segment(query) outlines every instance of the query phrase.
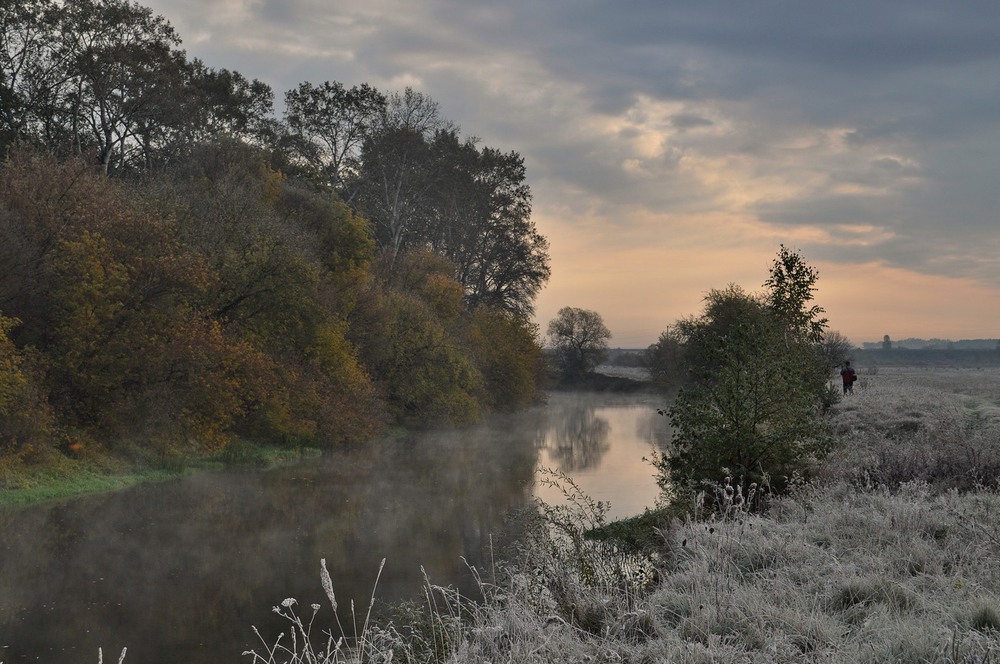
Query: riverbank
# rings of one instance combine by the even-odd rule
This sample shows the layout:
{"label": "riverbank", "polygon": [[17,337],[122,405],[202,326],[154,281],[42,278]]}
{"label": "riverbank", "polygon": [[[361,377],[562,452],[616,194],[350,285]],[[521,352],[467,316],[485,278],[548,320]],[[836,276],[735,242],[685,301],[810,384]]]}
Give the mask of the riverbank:
{"label": "riverbank", "polygon": [[[36,453],[32,462],[8,461],[6,465],[0,464],[0,505],[24,505],[52,500],[63,500],[92,494],[125,489],[136,485],[171,480],[196,471],[218,469],[227,466],[245,466],[262,468],[296,462],[304,458],[320,456],[323,452],[314,448],[300,448],[290,449],[235,441],[219,453],[201,456],[175,451],[159,456],[147,450],[135,450],[133,455],[114,454],[89,448],[82,452],[54,449]],[[574,384],[554,386],[553,391],[610,393],[623,395],[654,392],[645,370],[602,365],[597,371],[584,377]],[[406,435],[403,427],[390,427],[379,438],[391,439]]]}
{"label": "riverbank", "polygon": [[0,468],[0,506],[26,505],[121,490],[141,484],[169,481],[194,472],[215,470],[229,466],[271,467],[321,455],[321,451],[309,448],[293,450],[237,443],[218,454],[200,457],[186,456],[152,457],[145,455],[130,459],[101,452],[89,452],[85,455],[72,456],[53,451],[35,463]]}
{"label": "riverbank", "polygon": [[[864,376],[853,394],[833,409],[832,425],[843,445],[817,469],[817,478],[757,512],[692,513],[658,530],[659,545],[651,552],[632,552],[603,543],[586,543],[579,535],[594,523],[593,503],[577,500],[577,508],[554,513],[545,526],[528,531],[527,543],[506,564],[476,571],[484,601],[471,605],[449,589],[427,585],[427,608],[408,625],[368,625],[350,651],[328,650],[319,661],[346,662],[361,649],[375,657],[393,652],[396,659],[461,664],[494,661],[539,662],[621,661],[722,662],[987,662],[1000,655],[1000,496],[997,483],[1000,470],[1000,371],[944,371],[931,374],[884,370]],[[297,653],[287,657],[262,657],[256,662],[307,661]],[[331,624],[329,605],[320,609],[315,624]],[[290,602],[281,609],[287,614],[296,608]]]}

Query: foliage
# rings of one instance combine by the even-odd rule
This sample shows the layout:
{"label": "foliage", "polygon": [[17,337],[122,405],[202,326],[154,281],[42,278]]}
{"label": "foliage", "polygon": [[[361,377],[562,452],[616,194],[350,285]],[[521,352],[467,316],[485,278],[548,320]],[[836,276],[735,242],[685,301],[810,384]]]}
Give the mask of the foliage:
{"label": "foliage", "polygon": [[384,120],[368,132],[360,153],[359,163],[348,185],[352,205],[371,220],[380,250],[394,256],[426,246],[450,260],[472,308],[485,304],[526,318],[533,310],[533,300],[550,275],[547,242],[530,219],[530,190],[525,181],[523,158],[515,152],[506,153],[487,147],[479,148],[473,139],[461,140],[455,130],[439,116],[435,101],[408,90],[404,96],[390,96]]}
{"label": "foliage", "polygon": [[687,369],[684,363],[684,341],[679,330],[673,326],[661,333],[656,343],[650,346],[646,352],[647,365],[649,369],[652,382],[659,389],[665,392],[680,387],[685,381],[687,377]]}
{"label": "foliage", "polygon": [[610,332],[597,312],[573,307],[563,307],[557,314],[556,318],[548,323],[548,339],[554,354],[555,365],[564,380],[571,381],[589,373],[607,357],[608,351],[607,340],[611,338]]}
{"label": "foliage", "polygon": [[669,412],[675,432],[671,453],[660,462],[661,484],[693,483],[732,474],[746,491],[751,482],[762,482],[767,476],[780,489],[797,473],[805,470],[809,459],[824,452],[827,446],[812,378],[816,370],[816,357],[809,346],[784,347],[784,329],[761,302],[732,286],[724,291],[711,291],[706,299],[706,309],[702,317],[677,324],[683,333],[692,379],[680,392]]}
{"label": "foliage", "polygon": [[787,333],[795,341],[805,340],[814,343],[822,342],[828,321],[820,316],[825,310],[817,305],[810,305],[818,278],[818,271],[806,263],[802,255],[789,249],[782,244],[770,270],[770,275],[763,285],[767,288],[766,303],[770,311],[784,323]]}
{"label": "foliage", "polygon": [[36,354],[29,349],[19,349],[10,337],[11,330],[17,325],[18,320],[8,318],[0,314],[0,466],[3,456],[19,457],[33,452],[36,447],[41,447],[51,432],[51,413],[46,402],[43,378]]}
{"label": "foliage", "polygon": [[[165,18],[130,0],[0,0],[0,147],[6,159],[0,177],[0,310],[4,337],[3,393],[24,389],[23,417],[35,417],[41,439],[51,428],[63,440],[89,440],[104,448],[149,450],[164,458],[217,450],[240,438],[288,446],[322,447],[371,437],[392,417],[406,423],[466,422],[488,409],[522,407],[537,395],[540,360],[537,332],[529,320],[535,297],[549,276],[548,246],[531,221],[530,191],[521,155],[478,145],[475,139],[462,139],[431,98],[411,89],[387,95],[364,83],[347,90],[341,83],[305,84],[287,94],[284,121],[273,118],[269,86],[234,71],[212,68],[179,50],[180,38]],[[4,449],[31,447],[10,416],[0,427],[21,441]]]}
{"label": "foliage", "polygon": [[[98,176],[83,163],[56,163],[20,153],[4,168],[0,182],[5,221],[0,227],[12,265],[25,265],[25,272],[2,283],[4,309],[22,320],[17,343],[35,346],[45,364],[48,398],[64,423],[121,434],[152,421],[188,429],[207,441],[215,438],[231,415],[229,408],[241,388],[226,357],[241,351],[218,336],[216,328],[198,314],[196,302],[212,279],[203,262],[182,250],[171,221],[148,216],[129,207],[121,187]],[[172,394],[171,400],[160,399],[165,392]]]}
{"label": "foliage", "polygon": [[529,405],[537,399],[541,388],[544,360],[538,338],[537,326],[507,312],[483,306],[475,310],[470,331],[470,338],[476,363],[483,375],[484,385],[484,395],[489,408],[499,410],[514,410]]}
{"label": "foliage", "polygon": [[733,476],[744,494],[752,483],[769,483],[773,490],[782,491],[792,479],[809,471],[810,463],[828,453],[831,443],[821,414],[835,399],[827,381],[829,369],[819,347],[827,321],[817,318],[822,309],[809,305],[818,273],[782,245],[767,282],[770,291],[761,296],[750,295],[737,286],[708,292],[702,316],[679,321],[670,333],[661,338],[661,353],[676,362],[678,346],[688,378],[668,412],[676,433],[671,451],[658,460],[661,486],[693,489],[702,481],[716,482],[724,476]]}
{"label": "foliage", "polygon": [[526,176],[522,157],[515,152],[505,153],[485,147],[480,150],[471,139],[461,142],[455,132],[438,132],[431,143],[442,174],[433,191],[432,214],[421,234],[435,250],[449,258],[456,266],[456,277],[462,284],[472,307],[491,306],[525,317],[533,313],[533,298],[549,278],[548,243],[537,231],[530,219],[530,190],[524,181]]}
{"label": "foliage", "polygon": [[353,193],[345,188],[347,181],[354,177],[359,166],[361,145],[372,133],[381,114],[385,111],[388,101],[385,95],[366,83],[347,89],[340,82],[327,82],[317,85],[306,82],[285,95],[285,119],[288,126],[292,153],[339,192],[344,199],[351,202]]}
{"label": "foliage", "polygon": [[360,365],[357,349],[347,339],[349,315],[371,259],[371,246],[362,223],[338,203],[285,183],[281,176],[269,169],[259,153],[238,142],[204,146],[174,174],[171,206],[186,220],[185,233],[191,245],[220,276],[205,302],[229,335],[258,350],[266,379],[265,388],[245,404],[246,417],[236,430],[247,435],[294,444],[325,446],[369,436],[381,425],[377,396],[368,375]]}
{"label": "foliage", "polygon": [[422,427],[437,422],[457,424],[471,422],[479,416],[481,407],[482,376],[465,345],[461,324],[461,287],[450,277],[451,265],[432,254],[419,252],[400,257],[401,268],[391,270],[384,260],[378,272],[382,278],[373,285],[380,289],[371,291],[354,318],[355,338],[362,350],[362,358],[386,394],[393,415],[401,422]]}
{"label": "foliage", "polygon": [[258,81],[247,81],[240,73],[207,68],[199,61],[188,62],[185,53],[179,50],[180,38],[166,19],[129,0],[81,0],[74,2],[32,0],[28,4],[5,2],[0,8],[5,37],[0,53],[0,88],[5,112],[0,115],[0,132],[5,144],[24,139],[58,152],[91,155],[104,172],[136,172],[177,159],[195,142],[225,131],[242,138],[259,138],[271,130],[264,116],[271,111],[271,89]]}

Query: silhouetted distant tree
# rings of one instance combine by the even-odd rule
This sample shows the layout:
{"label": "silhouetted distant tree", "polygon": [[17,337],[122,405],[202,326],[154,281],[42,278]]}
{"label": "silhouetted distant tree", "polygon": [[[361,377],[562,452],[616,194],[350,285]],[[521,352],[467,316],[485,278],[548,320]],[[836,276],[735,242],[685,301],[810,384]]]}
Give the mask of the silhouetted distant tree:
{"label": "silhouetted distant tree", "polygon": [[611,337],[611,333],[605,325],[601,316],[595,311],[571,307],[563,307],[548,325],[548,339],[554,352],[554,361],[558,370],[565,379],[573,380],[593,371],[595,367],[605,360],[608,354],[608,341]]}
{"label": "silhouetted distant tree", "polygon": [[822,354],[826,361],[828,367],[836,367],[842,365],[845,360],[849,359],[849,355],[852,348],[850,340],[837,331],[829,331],[824,334],[821,350]]}

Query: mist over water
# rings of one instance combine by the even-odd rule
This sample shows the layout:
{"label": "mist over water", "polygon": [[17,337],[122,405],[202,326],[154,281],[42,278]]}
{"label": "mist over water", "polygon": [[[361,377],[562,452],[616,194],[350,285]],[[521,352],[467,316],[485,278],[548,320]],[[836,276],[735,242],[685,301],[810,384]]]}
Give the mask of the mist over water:
{"label": "mist over water", "polygon": [[611,517],[639,513],[656,499],[653,468],[641,459],[665,444],[669,436],[655,396],[585,396],[556,393],[547,405],[464,429],[421,433],[274,470],[206,472],[166,483],[61,503],[0,510],[0,661],[10,664],[33,662],[96,662],[98,646],[110,660],[128,646],[126,661],[152,663],[237,661],[244,650],[263,647],[251,631],[254,625],[274,639],[286,627],[270,610],[287,597],[296,597],[304,614],[312,603],[322,604],[318,625],[332,625],[332,614],[319,582],[319,560],[326,558],[343,616],[352,598],[361,616],[367,607],[381,559],[387,559],[376,593],[382,602],[419,597],[423,568],[434,584],[455,584],[472,594],[475,585],[466,564],[488,569],[491,540],[502,536],[509,513],[532,506],[533,496],[557,503],[560,494],[536,481],[539,466],[564,472],[596,500],[611,500]]}

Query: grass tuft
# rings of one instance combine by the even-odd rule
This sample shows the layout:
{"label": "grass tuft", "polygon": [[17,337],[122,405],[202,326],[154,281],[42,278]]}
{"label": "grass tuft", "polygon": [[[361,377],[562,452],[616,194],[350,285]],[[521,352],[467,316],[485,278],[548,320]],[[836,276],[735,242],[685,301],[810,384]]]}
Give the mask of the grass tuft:
{"label": "grass tuft", "polygon": [[995,630],[1000,630],[1000,614],[992,604],[980,603],[973,610],[970,617],[970,624],[973,629],[983,632]]}

